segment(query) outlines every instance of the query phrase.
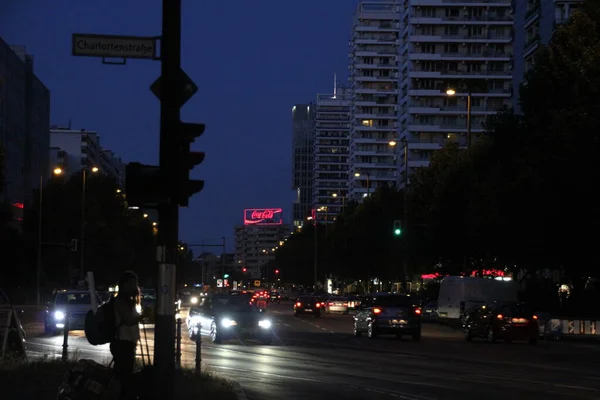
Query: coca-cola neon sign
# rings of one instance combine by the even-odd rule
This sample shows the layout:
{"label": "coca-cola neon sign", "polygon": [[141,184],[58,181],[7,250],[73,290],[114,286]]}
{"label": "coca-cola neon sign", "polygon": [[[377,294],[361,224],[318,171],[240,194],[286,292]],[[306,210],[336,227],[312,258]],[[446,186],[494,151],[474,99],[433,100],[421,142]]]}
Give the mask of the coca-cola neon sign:
{"label": "coca-cola neon sign", "polygon": [[244,209],[244,225],[280,225],[283,223],[282,214],[282,208],[270,208],[266,209]]}

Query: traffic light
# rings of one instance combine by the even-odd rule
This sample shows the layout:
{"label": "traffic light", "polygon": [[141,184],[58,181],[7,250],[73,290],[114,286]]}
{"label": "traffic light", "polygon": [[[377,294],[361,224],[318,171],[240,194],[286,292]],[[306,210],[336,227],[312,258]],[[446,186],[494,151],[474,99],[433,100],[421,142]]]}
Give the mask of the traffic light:
{"label": "traffic light", "polygon": [[277,269],[275,270],[275,274],[279,274],[280,271]]}
{"label": "traffic light", "polygon": [[205,132],[205,125],[200,123],[188,123],[180,122],[178,133],[179,144],[180,148],[179,161],[179,180],[178,191],[176,201],[180,206],[187,207],[189,204],[189,198],[196,193],[200,192],[204,186],[204,181],[190,179],[189,174],[192,169],[203,162],[205,157],[205,152],[191,151],[191,144]]}
{"label": "traffic light", "polygon": [[395,236],[400,236],[402,233],[402,221],[400,220],[395,220],[394,223],[393,228],[393,232]]}
{"label": "traffic light", "polygon": [[247,268],[243,267],[245,268],[242,268],[242,272],[245,273],[247,272]]}
{"label": "traffic light", "polygon": [[224,276],[224,279],[228,279],[229,278],[229,274],[224,274],[223,278]]}

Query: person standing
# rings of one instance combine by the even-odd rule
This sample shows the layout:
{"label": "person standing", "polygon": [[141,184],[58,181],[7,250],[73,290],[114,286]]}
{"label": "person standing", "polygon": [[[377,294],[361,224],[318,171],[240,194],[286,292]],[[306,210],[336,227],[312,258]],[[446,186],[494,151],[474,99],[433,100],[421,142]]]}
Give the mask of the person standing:
{"label": "person standing", "polygon": [[115,299],[115,309],[116,337],[110,344],[110,350],[114,360],[114,374],[116,379],[120,382],[121,388],[120,400],[137,399],[137,390],[134,380],[134,372],[137,344],[140,339],[139,324],[142,319],[140,299],[140,289],[138,285],[138,277],[134,272],[126,271],[118,282],[118,293]]}

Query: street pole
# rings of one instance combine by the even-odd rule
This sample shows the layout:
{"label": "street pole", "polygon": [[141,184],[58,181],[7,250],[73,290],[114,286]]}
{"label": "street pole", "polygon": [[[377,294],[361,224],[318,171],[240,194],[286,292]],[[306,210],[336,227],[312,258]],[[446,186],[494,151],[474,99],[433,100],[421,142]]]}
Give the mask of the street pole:
{"label": "street pole", "polygon": [[86,192],[86,169],[85,166],[82,170],[82,182],[81,205],[81,215],[80,238],[80,281],[84,281],[84,254],[85,232],[85,214]]}
{"label": "street pole", "polygon": [[404,145],[404,179],[405,183],[404,190],[403,216],[402,219],[404,226],[403,228],[405,237],[403,241],[404,243],[403,268],[402,277],[403,291],[407,292],[408,253],[409,251],[408,237],[409,237],[411,233],[408,227],[408,215],[407,211],[408,193],[408,142],[405,136],[402,140]]}
{"label": "street pole", "polygon": [[222,237],[222,246],[221,265],[221,277],[223,280],[223,290],[225,293],[225,283],[224,279],[225,271],[225,260],[224,262],[226,247],[226,241],[225,237]]}
{"label": "street pole", "polygon": [[[178,222],[179,212],[178,205],[171,201],[158,206],[159,219],[157,241],[157,256],[159,264],[155,334],[155,361],[156,377],[161,380],[155,393],[157,399],[173,398],[174,392],[175,350],[174,352],[175,334],[174,306],[175,298],[175,278],[178,242]],[[164,83],[161,87],[160,132],[160,153],[159,158],[160,170],[163,176],[176,176],[179,153],[179,146],[175,138],[180,120],[180,109],[177,103],[177,77],[180,71],[181,57],[181,0],[162,0],[161,75]],[[170,195],[176,191],[171,187]]]}
{"label": "street pole", "polygon": [[317,292],[318,272],[318,225],[317,212],[315,212],[314,219],[315,219],[314,224],[314,231],[315,229],[314,236],[314,289],[315,293]]}
{"label": "street pole", "polygon": [[467,142],[467,148],[468,150],[471,146],[471,124],[472,102],[472,92],[469,88],[467,99],[467,138],[466,136]]}
{"label": "street pole", "polygon": [[37,297],[36,303],[38,306],[41,305],[41,282],[42,260],[42,228],[43,196],[43,174],[40,174],[39,189],[39,202],[38,221],[37,254],[36,279],[36,283]]}

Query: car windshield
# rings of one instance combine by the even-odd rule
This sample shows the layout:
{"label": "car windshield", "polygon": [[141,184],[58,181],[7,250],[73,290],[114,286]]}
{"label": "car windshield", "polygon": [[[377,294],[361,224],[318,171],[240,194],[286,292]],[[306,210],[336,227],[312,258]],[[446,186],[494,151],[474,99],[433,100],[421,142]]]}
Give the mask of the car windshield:
{"label": "car windshield", "polygon": [[156,300],[156,295],[154,291],[142,291],[141,295],[141,299],[144,300],[148,301],[152,301]]}
{"label": "car windshield", "polygon": [[255,309],[250,303],[246,296],[225,296],[221,297],[214,297],[212,302],[213,308],[222,311],[247,312],[251,312]]}
{"label": "car windshield", "polygon": [[55,304],[58,305],[87,305],[91,304],[91,300],[88,292],[84,292],[78,293],[57,293]]}
{"label": "car windshield", "polygon": [[524,304],[506,304],[498,307],[498,312],[504,315],[512,317],[524,317],[532,315],[532,311],[529,307]]}
{"label": "car windshield", "polygon": [[312,302],[317,300],[313,297],[300,297],[298,300],[298,301],[303,303],[307,303]]}
{"label": "car windshield", "polygon": [[412,301],[409,297],[405,296],[383,296],[379,297],[374,297],[374,306],[400,307],[412,306]]}

